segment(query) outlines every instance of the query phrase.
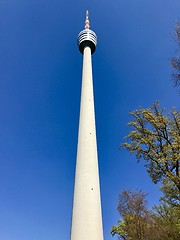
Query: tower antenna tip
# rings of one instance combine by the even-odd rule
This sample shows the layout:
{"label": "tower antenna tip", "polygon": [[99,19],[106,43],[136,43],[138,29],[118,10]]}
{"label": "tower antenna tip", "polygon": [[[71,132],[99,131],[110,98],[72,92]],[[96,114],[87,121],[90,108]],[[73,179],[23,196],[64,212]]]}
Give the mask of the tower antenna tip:
{"label": "tower antenna tip", "polygon": [[90,24],[89,17],[89,13],[87,9],[86,12],[86,16],[85,25],[85,29],[90,29]]}

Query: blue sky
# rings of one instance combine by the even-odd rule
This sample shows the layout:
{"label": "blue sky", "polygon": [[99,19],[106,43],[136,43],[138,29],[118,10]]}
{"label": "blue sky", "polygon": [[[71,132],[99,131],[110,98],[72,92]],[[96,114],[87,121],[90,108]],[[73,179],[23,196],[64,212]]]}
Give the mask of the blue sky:
{"label": "blue sky", "polygon": [[172,70],[169,63],[170,58],[177,54],[177,48],[174,38],[174,27],[179,18],[180,8],[180,0],[104,0],[92,1],[22,0],[0,0],[0,105],[0,240],[48,240],[69,239],[70,231],[76,152],[80,97],[82,62],[82,57],[78,50],[77,43],[77,35],[84,28],[85,12],[89,8],[91,27],[96,33],[98,37],[97,51],[93,56],[93,68],[99,165],[101,182],[101,191],[105,240],[112,239],[109,233],[112,225],[117,223],[118,217],[117,207],[118,193],[124,189],[140,189],[149,193],[148,198],[150,206],[158,203],[160,193],[157,186],[152,183],[142,164],[137,164],[135,157],[130,155],[126,150],[119,150],[119,146],[129,131],[127,124],[131,119],[128,113],[140,106],[149,107],[154,101],[159,100],[162,107],[169,109],[173,106],[179,108],[179,97],[176,89],[172,87],[171,76]]}

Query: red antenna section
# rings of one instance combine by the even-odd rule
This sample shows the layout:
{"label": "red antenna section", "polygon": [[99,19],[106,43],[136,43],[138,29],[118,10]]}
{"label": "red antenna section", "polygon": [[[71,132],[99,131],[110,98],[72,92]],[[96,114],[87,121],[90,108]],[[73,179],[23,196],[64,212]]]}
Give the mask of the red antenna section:
{"label": "red antenna section", "polygon": [[85,29],[90,29],[90,25],[89,16],[88,10],[86,10],[86,18],[85,25]]}

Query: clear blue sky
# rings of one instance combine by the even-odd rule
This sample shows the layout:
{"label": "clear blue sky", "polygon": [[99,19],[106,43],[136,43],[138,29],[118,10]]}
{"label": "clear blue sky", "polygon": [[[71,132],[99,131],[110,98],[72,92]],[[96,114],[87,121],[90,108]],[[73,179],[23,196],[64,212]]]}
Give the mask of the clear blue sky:
{"label": "clear blue sky", "polygon": [[161,106],[169,109],[173,106],[179,107],[179,97],[176,89],[172,88],[171,75],[172,71],[169,64],[170,58],[176,54],[177,47],[173,38],[174,34],[174,27],[179,17],[180,9],[180,0],[104,0],[92,1],[68,0],[64,1],[52,0],[0,0],[0,148],[0,240],[69,240],[70,230],[75,166],[80,98],[82,57],[78,50],[76,41],[78,33],[84,28],[85,10],[89,9],[91,28],[97,33],[98,39],[97,51],[93,56],[93,67],[99,161],[104,229],[105,240],[113,239],[109,234],[112,225],[117,223],[118,218],[117,205],[118,193],[124,188],[139,189],[149,193],[148,198],[150,206],[158,202],[160,194],[157,186],[152,183],[142,164],[137,164],[135,157],[124,150],[120,151],[119,146],[128,131],[127,123],[131,119],[128,113],[140,106],[147,107],[157,100],[161,101]]}

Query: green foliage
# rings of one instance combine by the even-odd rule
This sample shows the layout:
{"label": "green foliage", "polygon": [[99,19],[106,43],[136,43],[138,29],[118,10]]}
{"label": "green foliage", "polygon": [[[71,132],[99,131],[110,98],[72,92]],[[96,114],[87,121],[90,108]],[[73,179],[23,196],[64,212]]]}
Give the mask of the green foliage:
{"label": "green foliage", "polygon": [[154,206],[154,214],[153,216],[156,223],[156,227],[157,225],[158,227],[159,232],[163,233],[163,239],[166,240],[179,240],[180,238],[180,205],[174,206],[167,204],[167,202],[165,201],[161,201],[161,205],[159,206]]}
{"label": "green foliage", "polygon": [[119,221],[117,226],[113,226],[111,232],[113,236],[117,235],[120,239],[127,240],[180,240],[180,157],[180,112],[173,109],[169,114],[164,109],[160,109],[158,103],[154,103],[153,106],[146,109],[141,108],[130,113],[134,119],[128,124],[133,128],[126,138],[127,142],[123,143],[120,147],[124,147],[131,153],[135,153],[138,160],[144,159],[146,169],[155,184],[156,183],[161,182],[161,189],[164,194],[161,198],[161,202],[160,206],[154,206],[153,210],[148,210],[147,207],[146,194],[142,192],[124,191],[119,195],[118,210],[122,218]]}
{"label": "green foliage", "polygon": [[111,232],[112,236],[117,236],[121,239],[126,240],[180,240],[180,206],[173,206],[168,204],[162,200],[160,206],[156,206],[151,210],[147,210],[147,205],[146,194],[140,191],[134,191],[124,190],[119,196],[118,210],[122,218],[118,221],[118,225],[112,227]]}
{"label": "green foliage", "polygon": [[167,197],[172,191],[171,197],[171,201],[177,204],[180,204],[180,168],[179,164],[180,158],[180,112],[173,109],[170,113],[166,113],[164,109],[159,110],[159,104],[155,103],[153,106],[146,109],[141,108],[130,113],[134,118],[128,125],[132,127],[132,130],[126,138],[129,141],[122,144],[121,147],[125,147],[126,149],[132,153],[135,153],[138,160],[143,158],[145,161],[145,166],[147,171],[152,179],[154,183],[161,182],[163,185],[162,189]]}
{"label": "green foliage", "polygon": [[118,235],[120,239],[122,239],[126,240],[127,238],[126,224],[123,220],[119,219],[118,224],[118,226],[113,226],[111,230],[112,237],[113,236]]}
{"label": "green foliage", "polygon": [[140,191],[138,192],[124,190],[119,196],[118,210],[120,214],[123,218],[123,220],[119,220],[118,225],[119,226],[113,226],[111,232],[112,236],[117,235],[120,239],[129,240],[142,240],[147,239],[148,234],[149,234],[147,230],[148,228],[149,222],[151,221],[151,217],[149,212],[147,209],[147,201],[145,200],[146,194]]}
{"label": "green foliage", "polygon": [[[136,192],[125,190],[119,195],[118,210],[122,218],[118,221],[118,225],[112,227],[111,232],[112,236],[117,236],[121,239],[126,240],[180,240],[180,112],[173,109],[168,114],[164,109],[160,109],[158,103],[154,103],[153,106],[146,109],[141,108],[130,113],[134,118],[128,125],[133,128],[126,138],[127,142],[121,144],[121,148],[126,148],[131,153],[135,153],[138,160],[139,161],[144,158],[146,170],[154,183],[161,182],[161,189],[164,195],[160,199],[160,206],[154,206],[152,210],[148,210],[147,207],[146,194],[140,191]],[[180,86],[180,56],[178,55],[170,60],[174,71],[173,76],[174,86]],[[180,21],[176,27],[175,33],[178,46],[178,54],[180,50]]]}

